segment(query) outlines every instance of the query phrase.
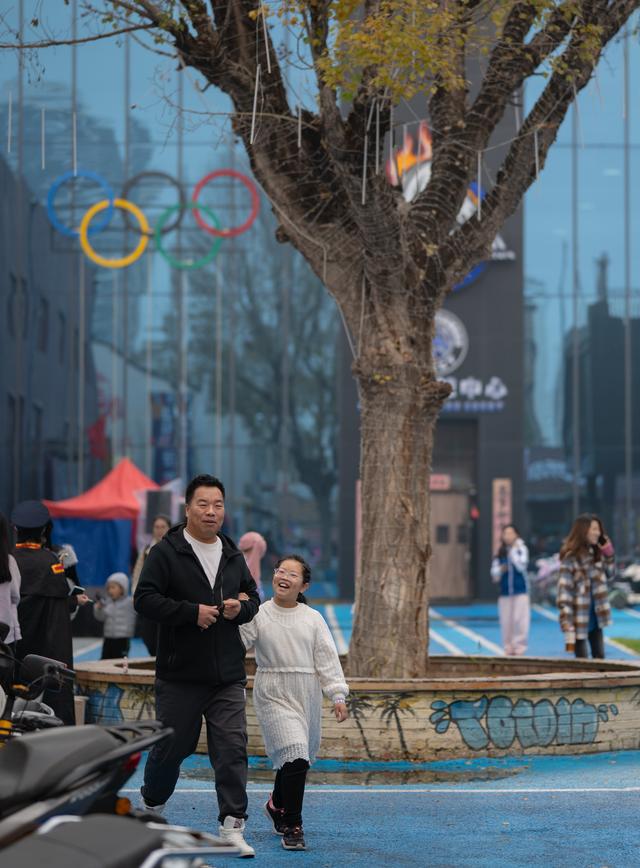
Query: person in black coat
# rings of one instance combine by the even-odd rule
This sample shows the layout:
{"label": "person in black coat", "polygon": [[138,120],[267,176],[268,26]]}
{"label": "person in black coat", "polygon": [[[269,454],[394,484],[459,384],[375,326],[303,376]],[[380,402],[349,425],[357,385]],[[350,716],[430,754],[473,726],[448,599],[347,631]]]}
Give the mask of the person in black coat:
{"label": "person in black coat", "polygon": [[244,558],[231,539],[220,531],[225,517],[224,485],[215,477],[202,474],[189,483],[186,493],[186,523],[175,526],[148,552],[134,596],[136,612],[159,624],[156,660],[156,717],[174,730],[174,737],[154,747],[148,758],[141,790],[145,806],[161,810],[174,791],[182,761],[196,750],[203,716],[206,722],[209,757],[214,770],[219,809],[220,835],[240,848],[242,856],[252,856],[255,852],[243,839],[247,805],[247,747],[244,651],[238,628],[256,615],[261,600]]}
{"label": "person in black coat", "polygon": [[[15,507],[11,516],[12,523],[16,528],[17,540],[13,553],[21,573],[21,597],[18,609],[18,617],[21,628],[22,637],[17,646],[17,658],[22,659],[29,654],[36,654],[52,658],[66,664],[71,669],[73,665],[71,614],[79,605],[89,601],[86,595],[72,596],[70,585],[65,574],[65,569],[56,554],[43,545],[45,529],[51,518],[47,509],[40,501],[25,501]],[[73,690],[69,683],[57,691],[45,690],[43,699],[67,725],[73,725],[75,721]]]}

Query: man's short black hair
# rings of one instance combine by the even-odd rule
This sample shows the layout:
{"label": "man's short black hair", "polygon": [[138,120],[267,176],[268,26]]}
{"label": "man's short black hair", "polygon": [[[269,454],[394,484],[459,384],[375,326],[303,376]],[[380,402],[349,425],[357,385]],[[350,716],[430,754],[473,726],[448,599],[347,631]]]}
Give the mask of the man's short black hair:
{"label": "man's short black hair", "polygon": [[219,479],[214,476],[207,474],[202,474],[193,478],[189,483],[186,489],[185,498],[185,502],[189,504],[195,492],[198,487],[217,487],[221,492],[224,498],[226,497],[224,484]]}

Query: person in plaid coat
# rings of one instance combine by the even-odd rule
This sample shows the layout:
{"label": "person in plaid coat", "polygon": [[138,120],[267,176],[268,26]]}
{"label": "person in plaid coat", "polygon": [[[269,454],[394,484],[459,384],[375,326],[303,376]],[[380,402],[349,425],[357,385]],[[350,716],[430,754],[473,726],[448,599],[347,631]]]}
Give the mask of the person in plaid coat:
{"label": "person in plaid coat", "polygon": [[575,653],[576,657],[588,658],[588,644],[593,658],[605,658],[603,628],[611,624],[611,610],[608,598],[607,579],[613,575],[614,559],[614,549],[604,530],[601,520],[596,515],[582,514],[575,520],[570,532],[561,549],[557,601],[560,612],[560,624],[565,636],[566,651]]}

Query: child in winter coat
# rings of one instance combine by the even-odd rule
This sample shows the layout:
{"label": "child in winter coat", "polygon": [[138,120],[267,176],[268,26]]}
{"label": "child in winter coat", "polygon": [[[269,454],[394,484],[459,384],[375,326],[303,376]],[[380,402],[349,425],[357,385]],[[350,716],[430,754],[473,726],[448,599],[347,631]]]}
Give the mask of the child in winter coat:
{"label": "child in winter coat", "polygon": [[336,719],[342,723],[348,716],[345,700],[348,690],[333,637],[321,614],[308,606],[302,593],[308,588],[311,576],[310,566],[299,555],[288,555],[276,564],[273,581],[273,598],[262,605],[254,619],[239,628],[242,640],[247,649],[255,647],[257,669],[254,682],[253,701],[267,752],[276,770],[274,789],[264,808],[275,833],[282,836],[282,847],[289,850],[302,850],[306,848],[303,832],[302,808],[307,772],[317,753],[321,737],[322,693],[333,702]]}
{"label": "child in winter coat", "polygon": [[133,637],[135,629],[135,614],[132,598],[129,594],[129,577],[120,571],[109,575],[105,586],[107,598],[97,600],[94,606],[94,615],[96,619],[104,623],[104,639],[101,659],[112,659],[124,657],[128,655],[131,637]]}
{"label": "child in winter coat", "polygon": [[528,549],[514,525],[506,525],[502,531],[501,545],[492,563],[491,574],[493,581],[500,584],[500,593],[498,601],[503,647],[507,655],[519,656],[526,654],[530,624],[530,605],[527,581],[527,570],[529,559]]}

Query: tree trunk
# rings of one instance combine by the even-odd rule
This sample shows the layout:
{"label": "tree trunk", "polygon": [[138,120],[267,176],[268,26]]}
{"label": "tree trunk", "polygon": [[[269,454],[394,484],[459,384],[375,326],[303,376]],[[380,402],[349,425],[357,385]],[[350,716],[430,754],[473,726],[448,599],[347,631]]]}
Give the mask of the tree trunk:
{"label": "tree trunk", "polygon": [[[360,386],[362,455],[361,460],[362,538],[368,541],[362,548],[360,559],[360,578],[356,592],[354,627],[349,654],[349,672],[360,676],[419,677],[425,675],[428,658],[428,621],[430,538],[430,513],[429,490],[434,428],[438,412],[450,390],[448,384],[436,382],[431,355],[432,323],[422,321],[422,352],[413,347],[412,360],[392,367],[380,365],[381,357],[377,354],[376,364],[361,360],[354,367]],[[419,353],[422,357],[419,364],[414,358]],[[368,342],[374,346],[380,343],[372,339]]]}

